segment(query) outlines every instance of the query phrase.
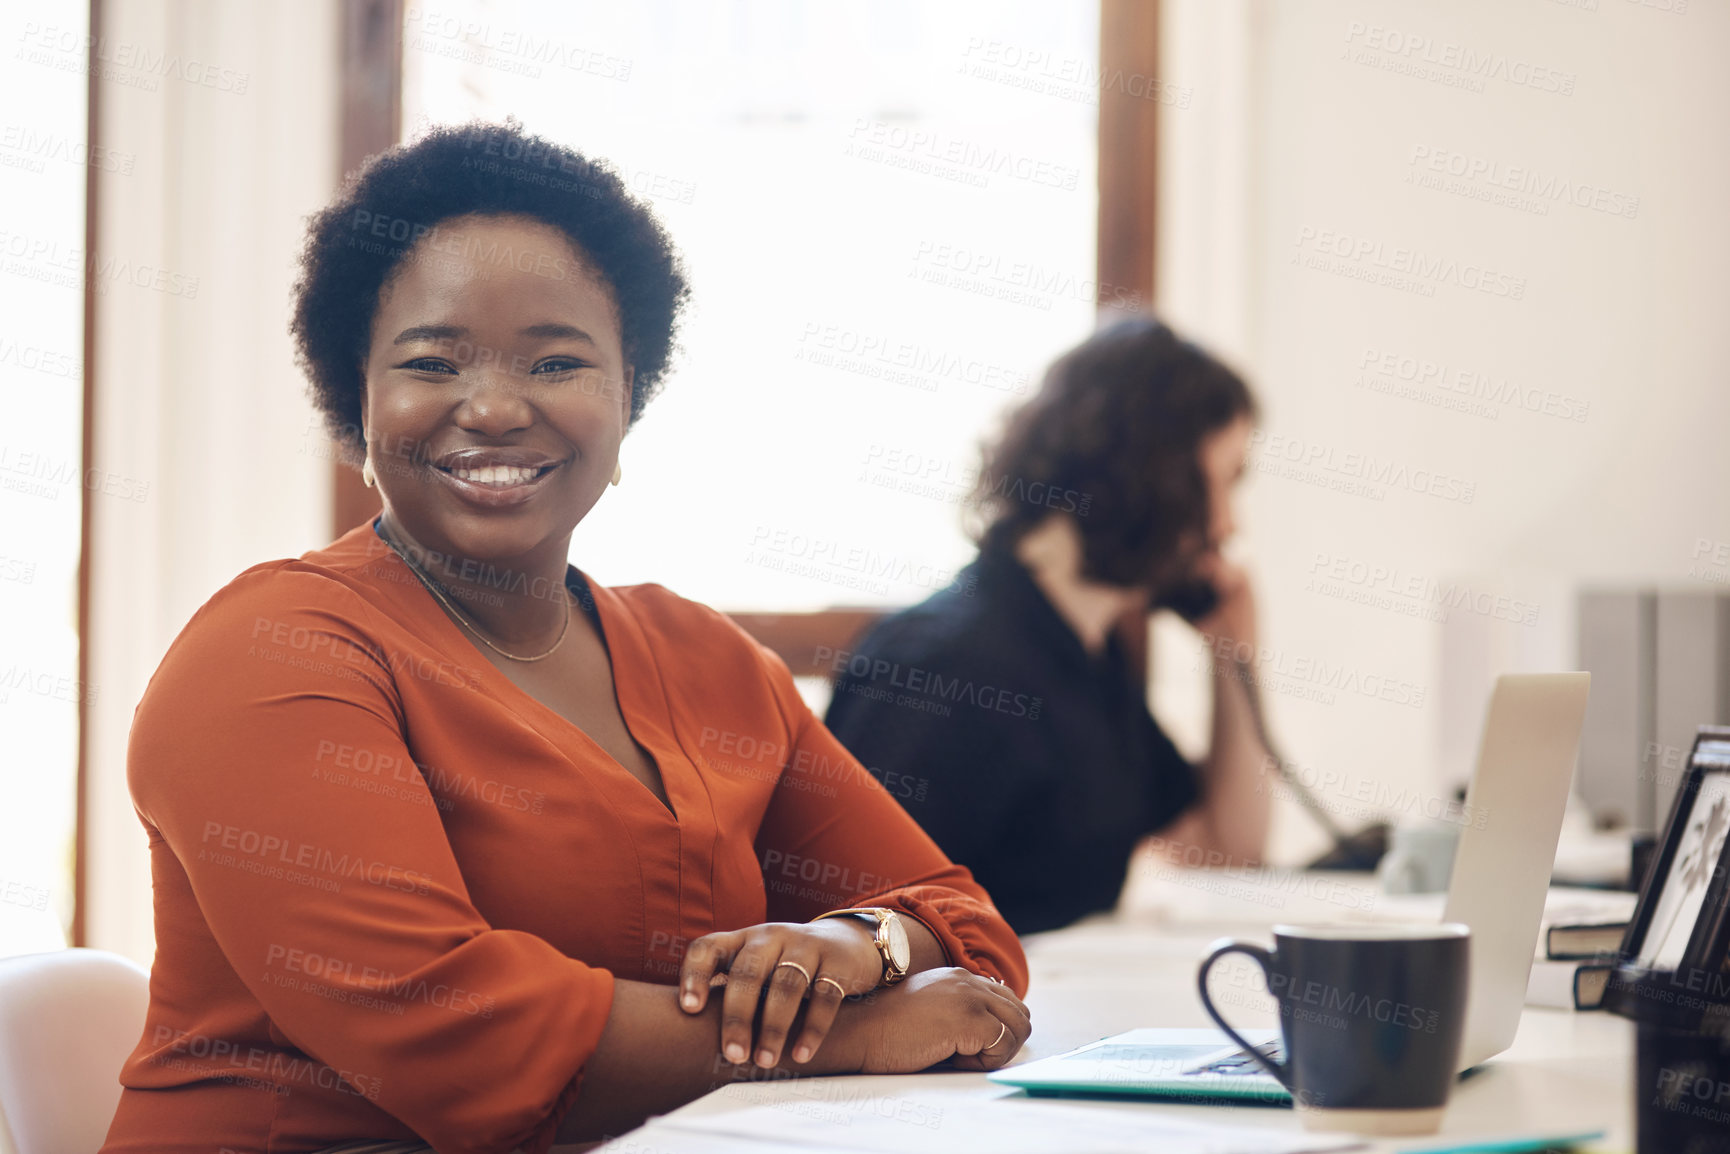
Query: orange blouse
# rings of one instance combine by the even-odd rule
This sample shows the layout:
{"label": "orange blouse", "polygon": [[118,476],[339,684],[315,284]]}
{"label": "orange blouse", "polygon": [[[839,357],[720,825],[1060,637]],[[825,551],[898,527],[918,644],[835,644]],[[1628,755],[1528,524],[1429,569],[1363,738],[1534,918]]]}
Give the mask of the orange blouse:
{"label": "orange blouse", "polygon": [[145,1032],[121,1074],[124,1091],[104,1152],[194,1150],[291,1154],[360,1139],[424,1140],[444,1154],[547,1150],[608,1017],[614,977],[672,984],[686,943],[706,933],[862,904],[890,905],[928,925],[954,962],[1025,991],[1026,961],[1015,936],[967,871],[951,862],[807,709],[784,665],[720,614],[654,585],[591,589],[626,726],[658,762],[672,810],[579,729],[520,689],[485,660],[368,523],[321,550],[247,570],[204,605],[171,646],[135,713],[128,782],[151,849],[157,946]]}

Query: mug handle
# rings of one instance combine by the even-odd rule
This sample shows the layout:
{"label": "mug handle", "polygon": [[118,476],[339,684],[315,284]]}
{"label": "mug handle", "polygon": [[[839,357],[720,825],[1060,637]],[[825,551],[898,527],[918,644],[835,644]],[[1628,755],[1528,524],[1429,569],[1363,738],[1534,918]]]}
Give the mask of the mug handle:
{"label": "mug handle", "polygon": [[1259,1065],[1280,1082],[1287,1091],[1297,1095],[1290,1078],[1289,1061],[1285,1064],[1275,1062],[1249,1043],[1227,1022],[1211,1000],[1208,989],[1208,975],[1213,964],[1229,953],[1238,953],[1248,956],[1260,966],[1271,989],[1273,972],[1273,955],[1264,947],[1241,939],[1223,938],[1217,940],[1208,947],[1208,955],[1202,960],[1198,973],[1199,992],[1205,1010],[1218,1026]]}

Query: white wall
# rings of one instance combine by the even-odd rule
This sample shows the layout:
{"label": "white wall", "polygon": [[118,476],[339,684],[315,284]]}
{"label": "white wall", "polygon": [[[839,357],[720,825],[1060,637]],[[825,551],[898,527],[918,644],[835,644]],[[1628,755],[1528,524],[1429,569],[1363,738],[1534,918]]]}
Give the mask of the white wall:
{"label": "white wall", "polygon": [[[1163,312],[1246,370],[1265,404],[1264,440],[1241,510],[1275,676],[1267,707],[1293,761],[1337,777],[1328,792],[1349,809],[1382,786],[1436,794],[1469,771],[1488,676],[1499,668],[1572,666],[1572,590],[1582,582],[1725,580],[1730,573],[1696,563],[1697,542],[1730,541],[1730,456],[1712,447],[1730,416],[1725,270],[1730,267],[1730,72],[1730,4],[1685,0],[1453,0],[1442,2],[1167,0],[1166,78],[1194,90],[1189,109],[1165,109],[1159,284]],[[1539,411],[1445,389],[1463,374],[1538,395]],[[1366,363],[1382,351],[1443,367],[1423,381],[1377,378]],[[1358,496],[1325,487],[1369,468],[1440,488],[1438,496],[1395,482]],[[1390,286],[1361,279],[1403,259],[1401,249],[1444,271]],[[1425,156],[1479,168],[1480,175],[1440,190],[1422,185]],[[1280,822],[1279,853],[1299,857],[1317,841],[1307,821],[1287,811]],[[1160,630],[1161,672],[1191,668],[1192,644],[1175,630]],[[1424,617],[1457,581],[1488,611],[1450,608],[1446,625]],[[1483,165],[1524,191],[1527,208],[1491,202]],[[1386,684],[1423,706],[1398,705],[1361,690]],[[1358,577],[1315,587],[1333,558]],[[1314,458],[1299,477],[1284,476],[1285,454]],[[1324,682],[1340,667],[1357,681],[1330,690]],[[1497,622],[1497,611],[1534,616],[1532,625]],[[1405,386],[1410,396],[1378,391],[1362,381]],[[1489,293],[1467,286],[1493,270]],[[1442,650],[1456,655],[1444,684]]]}
{"label": "white wall", "polygon": [[[144,500],[93,499],[92,683],[101,687],[89,717],[88,944],[150,962],[153,947],[151,894],[144,834],[125,788],[125,748],[133,710],[167,646],[196,608],[243,569],[264,559],[295,555],[329,541],[329,473],[288,337],[289,293],[305,215],[322,205],[336,186],[336,0],[288,5],[223,4],[215,0],[143,0],[104,6],[103,51],[117,79],[100,85],[99,143],[136,157],[130,175],[105,174],[99,189],[97,259],[108,267],[166,273],[112,276],[97,304],[95,466],[146,487]],[[167,68],[121,61],[174,61]]]}

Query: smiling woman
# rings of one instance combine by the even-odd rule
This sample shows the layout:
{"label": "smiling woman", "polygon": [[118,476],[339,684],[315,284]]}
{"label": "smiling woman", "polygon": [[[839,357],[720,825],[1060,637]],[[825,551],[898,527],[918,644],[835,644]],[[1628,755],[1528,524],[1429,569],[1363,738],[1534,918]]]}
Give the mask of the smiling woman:
{"label": "smiling woman", "polygon": [[1028,1035],[1024,958],[1014,935],[967,871],[949,861],[805,707],[785,666],[722,616],[653,585],[606,589],[567,563],[572,531],[619,476],[619,446],[665,370],[686,285],[667,235],[606,167],[507,125],[444,129],[375,160],[310,229],[294,326],[314,395],[344,450],[382,495],[383,513],[322,550],[250,568],[210,600],[172,645],[136,713],[127,773],[152,852],[157,940],[150,1009],[105,1150],[322,1151],[362,1143],[376,1149],[505,1152],[610,1134],[751,1073],[904,1072],[946,1061],[976,1071],[1008,1062]]}

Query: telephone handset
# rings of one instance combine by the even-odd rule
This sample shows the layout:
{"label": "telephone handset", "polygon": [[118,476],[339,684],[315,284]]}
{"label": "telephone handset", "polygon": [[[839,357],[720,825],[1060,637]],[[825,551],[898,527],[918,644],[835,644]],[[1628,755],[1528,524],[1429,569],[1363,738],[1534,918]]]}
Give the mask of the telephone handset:
{"label": "telephone handset", "polygon": [[1201,577],[1193,577],[1166,590],[1155,603],[1155,608],[1169,609],[1192,625],[1210,615],[1220,604],[1220,595],[1213,582]]}

